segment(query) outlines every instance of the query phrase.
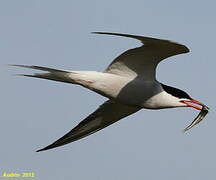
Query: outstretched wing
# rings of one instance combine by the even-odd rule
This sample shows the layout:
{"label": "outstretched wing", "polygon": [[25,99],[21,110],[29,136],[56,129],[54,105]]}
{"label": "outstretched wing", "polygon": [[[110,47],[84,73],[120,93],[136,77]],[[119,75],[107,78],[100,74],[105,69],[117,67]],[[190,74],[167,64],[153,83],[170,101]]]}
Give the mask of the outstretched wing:
{"label": "outstretched wing", "polygon": [[99,34],[103,34],[120,36],[132,38],[139,40],[144,44],[140,47],[136,48],[127,50],[119,56],[109,65],[105,71],[106,72],[129,77],[136,78],[140,78],[148,80],[154,80],[155,78],[155,72],[157,64],[164,59],[169,57],[172,56],[180,54],[189,52],[189,49],[185,46],[181,44],[167,40],[158,39],[154,38],[124,34],[115,33],[101,32],[95,32],[93,33]]}
{"label": "outstretched wing", "polygon": [[50,145],[42,149],[38,150],[37,151],[37,152],[46,150],[58,147],[67,144],[85,137],[98,131],[110,125],[127,116],[136,112],[142,108],[128,106],[115,102],[111,100],[108,100],[103,104],[94,112],[81,122],[74,128],[69,132],[59,139]]}

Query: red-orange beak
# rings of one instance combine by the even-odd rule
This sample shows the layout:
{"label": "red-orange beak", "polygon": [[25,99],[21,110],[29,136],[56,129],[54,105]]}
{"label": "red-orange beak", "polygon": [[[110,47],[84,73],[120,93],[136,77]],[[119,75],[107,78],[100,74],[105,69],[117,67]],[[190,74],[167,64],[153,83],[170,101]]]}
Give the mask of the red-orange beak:
{"label": "red-orange beak", "polygon": [[[183,100],[179,102],[186,104],[189,108],[190,107],[194,108],[198,110],[202,110],[202,108],[200,107],[198,107],[201,106],[204,106],[202,103],[196,100],[192,99],[193,100]],[[198,106],[197,106],[198,104],[200,106]],[[195,103],[196,105],[194,105]]]}

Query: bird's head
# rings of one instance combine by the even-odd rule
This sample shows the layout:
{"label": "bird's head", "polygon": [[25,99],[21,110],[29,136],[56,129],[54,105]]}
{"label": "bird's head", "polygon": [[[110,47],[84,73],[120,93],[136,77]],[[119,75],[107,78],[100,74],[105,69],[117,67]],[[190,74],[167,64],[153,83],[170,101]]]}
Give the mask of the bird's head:
{"label": "bird's head", "polygon": [[162,84],[161,84],[164,90],[168,93],[175,97],[176,97],[178,102],[177,102],[179,106],[184,107],[190,107],[194,108],[198,110],[202,110],[202,108],[204,105],[204,104],[192,98],[185,92],[179,89],[169,86]]}
{"label": "bird's head", "polygon": [[183,130],[184,132],[190,129],[197,124],[201,122],[208,113],[209,112],[209,108],[207,106],[200,102],[192,98],[185,92],[179,89],[161,84],[163,88],[167,93],[171,95],[171,97],[174,97],[172,102],[176,101],[175,102],[173,106],[174,107],[191,107],[196,109],[200,111],[198,115],[189,126],[188,126]]}

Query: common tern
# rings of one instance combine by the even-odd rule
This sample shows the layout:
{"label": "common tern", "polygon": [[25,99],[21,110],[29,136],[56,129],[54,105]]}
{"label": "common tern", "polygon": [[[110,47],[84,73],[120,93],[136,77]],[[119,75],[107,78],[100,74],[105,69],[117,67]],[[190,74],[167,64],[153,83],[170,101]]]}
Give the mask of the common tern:
{"label": "common tern", "polygon": [[108,98],[96,111],[91,114],[65,135],[53,143],[44,148],[37,150],[37,152],[55,148],[78,140],[96,132],[112,124],[125,117],[137,112],[142,109],[157,109],[181,107],[191,107],[201,111],[197,117],[184,131],[188,130],[201,121],[208,112],[208,107],[202,103],[192,98],[185,92],[176,88],[162,84],[156,80],[156,66],[163,60],[172,56],[189,52],[189,49],[184,45],[172,41],[134,35],[114,33],[104,32],[93,32],[99,34],[113,35],[131,38],[138,40],[142,42],[142,46],[133,49],[129,49],[113,60],[111,64],[103,72],[89,71],[76,71],[62,70],[38,66],[20,65],[12,65],[14,66],[33,69],[43,71],[42,73],[28,74],[20,74],[20,75],[51,80],[80,85]]}

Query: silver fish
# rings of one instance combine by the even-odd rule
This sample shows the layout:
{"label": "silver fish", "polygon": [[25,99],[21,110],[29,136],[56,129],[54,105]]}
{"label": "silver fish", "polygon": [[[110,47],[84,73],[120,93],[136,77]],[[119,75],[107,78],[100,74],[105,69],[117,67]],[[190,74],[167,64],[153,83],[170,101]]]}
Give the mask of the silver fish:
{"label": "silver fish", "polygon": [[183,132],[185,132],[192,128],[194,126],[201,122],[208,113],[209,112],[209,108],[207,106],[203,105],[202,108],[202,110],[200,112],[191,124],[184,129],[183,128]]}

